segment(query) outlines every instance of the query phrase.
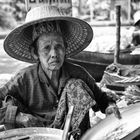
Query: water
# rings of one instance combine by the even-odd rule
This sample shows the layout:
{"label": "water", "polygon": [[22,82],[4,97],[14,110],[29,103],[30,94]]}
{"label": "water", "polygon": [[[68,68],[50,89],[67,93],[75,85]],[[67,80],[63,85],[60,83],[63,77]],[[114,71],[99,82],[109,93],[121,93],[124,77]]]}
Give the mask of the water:
{"label": "water", "polygon": [[12,76],[21,69],[28,66],[30,64],[23,62],[19,61],[9,56],[6,53],[3,48],[3,41],[4,40],[0,39],[0,85],[4,83],[6,83],[4,82],[11,78],[11,76]]}

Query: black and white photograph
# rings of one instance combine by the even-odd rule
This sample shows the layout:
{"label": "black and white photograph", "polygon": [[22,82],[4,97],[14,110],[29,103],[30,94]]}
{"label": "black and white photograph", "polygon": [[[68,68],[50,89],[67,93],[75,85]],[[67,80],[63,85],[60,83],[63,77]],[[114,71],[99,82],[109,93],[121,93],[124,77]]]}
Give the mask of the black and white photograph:
{"label": "black and white photograph", "polygon": [[0,140],[140,140],[140,0],[0,0]]}

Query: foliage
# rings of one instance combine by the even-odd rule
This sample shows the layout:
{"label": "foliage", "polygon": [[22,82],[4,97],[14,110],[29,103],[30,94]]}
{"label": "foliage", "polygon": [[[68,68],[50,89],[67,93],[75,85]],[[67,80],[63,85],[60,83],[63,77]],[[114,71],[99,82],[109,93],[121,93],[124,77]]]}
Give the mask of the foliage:
{"label": "foliage", "polygon": [[20,22],[24,21],[26,13],[24,0],[8,0],[8,2],[7,4],[5,0],[2,1],[4,2],[0,4],[0,27],[5,28],[6,28],[10,29],[15,27],[17,22]]}
{"label": "foliage", "polygon": [[0,10],[0,27],[2,27],[4,29],[13,29],[16,25],[16,20],[12,17],[14,16],[12,16],[9,14],[8,14],[2,10]]}
{"label": "foliage", "polygon": [[17,21],[23,21],[25,18],[26,12],[25,5],[25,1],[23,0],[14,0],[14,3],[13,1],[11,6],[15,9],[13,13],[14,16]]}

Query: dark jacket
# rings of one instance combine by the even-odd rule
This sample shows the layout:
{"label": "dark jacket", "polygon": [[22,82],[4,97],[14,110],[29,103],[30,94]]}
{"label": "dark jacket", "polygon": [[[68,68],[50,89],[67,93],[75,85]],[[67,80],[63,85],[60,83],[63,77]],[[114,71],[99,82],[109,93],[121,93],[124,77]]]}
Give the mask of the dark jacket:
{"label": "dark jacket", "polygon": [[[109,102],[114,102],[111,98],[107,96],[105,92],[102,92],[96,84],[94,78],[82,67],[78,65],[66,62],[65,62],[62,68],[59,85],[58,91],[56,92],[51,85],[47,77],[43,71],[40,64],[35,64],[26,68],[22,70],[18,73],[8,82],[0,89],[0,99],[4,100],[3,99],[7,96],[15,98],[13,99],[18,101],[18,104],[16,101],[13,106],[12,111],[6,111],[4,122],[9,123],[15,123],[15,116],[17,112],[31,113],[31,114],[40,118],[45,119],[45,126],[49,126],[53,121],[55,116],[59,100],[64,87],[66,83],[69,78],[75,78],[82,79],[89,87],[92,91],[93,94],[89,95],[97,102],[97,105],[92,108],[95,109],[99,109],[104,113],[106,108],[107,108]],[[90,127],[89,118],[89,114],[86,114],[85,118],[81,124],[82,132],[84,132]],[[11,106],[7,106],[7,110],[12,110],[8,108],[11,108]],[[1,124],[3,121],[1,120],[0,120]]]}

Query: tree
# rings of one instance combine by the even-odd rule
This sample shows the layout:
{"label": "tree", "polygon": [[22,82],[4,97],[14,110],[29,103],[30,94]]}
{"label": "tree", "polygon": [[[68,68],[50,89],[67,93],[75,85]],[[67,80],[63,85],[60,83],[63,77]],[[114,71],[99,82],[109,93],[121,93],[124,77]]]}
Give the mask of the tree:
{"label": "tree", "polygon": [[14,16],[12,16],[9,14],[8,14],[2,10],[0,10],[0,27],[4,29],[13,29],[17,24],[16,20],[12,17]]}
{"label": "tree", "polygon": [[9,1],[4,0],[3,1],[0,5],[0,27],[5,28],[10,28],[10,29],[15,27],[17,24],[17,22],[20,22],[24,20],[25,18],[26,13],[25,4],[24,0],[7,0]]}

